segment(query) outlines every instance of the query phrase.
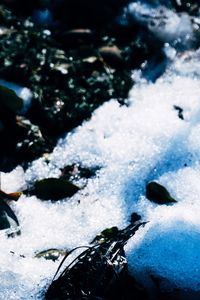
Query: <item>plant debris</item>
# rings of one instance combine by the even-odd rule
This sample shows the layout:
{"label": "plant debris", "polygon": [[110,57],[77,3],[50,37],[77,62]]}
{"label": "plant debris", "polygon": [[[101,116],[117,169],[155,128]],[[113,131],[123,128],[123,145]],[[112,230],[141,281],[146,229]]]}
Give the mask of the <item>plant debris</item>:
{"label": "plant debris", "polygon": [[179,106],[175,105],[173,106],[174,108],[178,113],[178,117],[182,120],[184,120],[183,109]]}
{"label": "plant debris", "polygon": [[161,204],[176,203],[177,201],[173,198],[172,198],[170,194],[165,187],[161,185],[156,182],[151,182],[146,185],[146,195],[147,199],[156,203]]}
{"label": "plant debris", "polygon": [[46,178],[48,179],[43,179],[35,182],[34,186],[31,190],[27,190],[23,192],[26,194],[36,195],[39,199],[44,200],[50,200],[54,201],[62,199],[67,197],[71,197],[77,192],[81,189],[80,188],[74,184],[64,179],[60,178]]}
{"label": "plant debris", "polygon": [[6,200],[4,201],[11,200],[17,201],[22,194],[22,192],[21,192],[5,193],[4,191],[0,190],[0,200]]}
{"label": "plant debris", "polygon": [[13,211],[8,204],[1,199],[0,204],[0,230],[5,230],[6,228],[6,233],[8,237],[12,237],[16,235],[16,234],[18,235],[20,234],[19,223],[17,218]]}
{"label": "plant debris", "polygon": [[99,243],[99,239],[93,239],[94,246],[82,247],[86,249],[67,266],[60,274],[57,279],[55,279],[69,254],[81,247],[78,247],[69,252],[64,258],[59,267],[54,277],[53,281],[49,287],[45,295],[45,300],[84,299],[124,299],[122,293],[126,277],[128,276],[127,263],[123,247],[131,236],[133,236],[140,227],[145,225],[145,222],[135,221],[123,230],[119,230],[115,227],[103,231],[105,239],[102,243]]}
{"label": "plant debris", "polygon": [[65,256],[67,255],[68,251],[60,249],[56,249],[52,248],[54,249],[49,249],[39,252],[35,254],[35,258],[43,258],[47,260],[50,260],[55,261],[59,259],[60,257]]}

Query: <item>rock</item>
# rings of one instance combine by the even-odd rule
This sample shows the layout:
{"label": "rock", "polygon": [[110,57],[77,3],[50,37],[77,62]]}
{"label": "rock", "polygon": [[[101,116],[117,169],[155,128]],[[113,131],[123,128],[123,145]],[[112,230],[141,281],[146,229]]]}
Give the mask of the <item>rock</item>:
{"label": "rock", "polygon": [[[12,82],[10,82],[3,80],[0,79],[0,86],[2,86],[11,90],[16,93],[16,94],[20,99],[20,103],[21,101],[20,107],[16,110],[18,114],[23,115],[27,113],[31,105],[32,95],[31,91],[28,88],[20,86]],[[8,106],[8,103],[7,104]]]}
{"label": "rock", "polygon": [[0,106],[2,106],[10,111],[14,112],[15,113],[21,109],[22,109],[23,105],[23,100],[17,96],[15,92],[12,90],[4,86],[0,85]]}

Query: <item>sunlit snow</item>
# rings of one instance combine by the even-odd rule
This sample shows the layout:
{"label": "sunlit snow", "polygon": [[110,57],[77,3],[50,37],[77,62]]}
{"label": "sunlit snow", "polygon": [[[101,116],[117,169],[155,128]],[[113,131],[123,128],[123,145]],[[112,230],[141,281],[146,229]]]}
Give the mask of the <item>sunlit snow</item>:
{"label": "sunlit snow", "polygon": [[[12,239],[5,238],[3,230],[0,234],[0,241],[2,249],[0,259],[0,271],[1,275],[0,299],[41,299],[41,294],[52,278],[60,263],[34,258],[36,252],[51,248],[70,249],[76,246],[87,245],[99,232],[108,227],[115,226],[122,228],[128,225],[130,214],[135,211],[142,215],[143,220],[150,221],[133,236],[125,247],[130,271],[136,278],[149,286],[153,285],[152,276],[159,277],[163,287],[177,287],[200,291],[200,229],[199,208],[200,186],[200,124],[199,120],[200,110],[200,64],[197,59],[198,53],[186,52],[181,56],[177,56],[164,75],[153,84],[139,79],[130,92],[128,106],[122,106],[112,99],[94,112],[91,119],[59,141],[53,152],[48,158],[48,163],[45,157],[34,161],[25,172],[19,167],[8,174],[2,173],[1,180],[1,188],[8,192],[25,189],[34,180],[50,177],[59,177],[62,167],[75,163],[88,167],[99,167],[96,176],[87,181],[87,185],[71,198],[53,203],[49,201],[43,202],[35,197],[21,196],[19,200],[11,205],[19,220],[22,234]],[[172,206],[153,204],[145,196],[145,185],[152,179],[164,185],[178,202]],[[184,120],[180,119],[175,106],[183,109]],[[80,180],[77,184],[81,187],[86,183]],[[189,59],[191,63],[188,72],[186,66]]]}

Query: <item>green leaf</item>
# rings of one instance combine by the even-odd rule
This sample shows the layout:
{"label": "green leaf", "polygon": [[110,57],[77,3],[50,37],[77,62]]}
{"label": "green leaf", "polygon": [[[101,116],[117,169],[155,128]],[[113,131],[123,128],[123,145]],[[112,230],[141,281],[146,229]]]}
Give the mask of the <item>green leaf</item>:
{"label": "green leaf", "polygon": [[156,182],[149,182],[146,187],[146,195],[147,199],[156,203],[161,204],[173,203],[177,202],[170,194],[165,187],[161,185]]}
{"label": "green leaf", "polygon": [[37,197],[43,200],[58,200],[67,197],[72,197],[80,188],[67,180],[54,178],[48,178],[36,182],[35,185],[35,190],[34,192]]}

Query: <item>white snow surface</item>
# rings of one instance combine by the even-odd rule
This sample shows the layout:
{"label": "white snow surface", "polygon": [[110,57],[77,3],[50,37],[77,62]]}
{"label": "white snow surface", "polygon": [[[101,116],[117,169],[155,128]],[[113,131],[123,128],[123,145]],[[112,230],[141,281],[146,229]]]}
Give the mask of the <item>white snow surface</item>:
{"label": "white snow surface", "polygon": [[[56,202],[45,201],[32,197],[21,196],[19,200],[11,205],[17,216],[21,227],[21,235],[9,240],[2,231],[0,235],[1,250],[0,261],[0,299],[17,300],[42,299],[42,293],[57,269],[59,262],[55,262],[34,258],[35,252],[51,248],[70,249],[76,246],[87,245],[103,229],[113,226],[123,228],[128,225],[131,213],[138,212],[144,221],[149,221],[144,227],[139,229],[128,242],[125,248],[130,272],[148,286],[153,285],[152,276],[160,278],[163,288],[175,287],[200,291],[200,220],[199,216],[200,186],[200,71],[200,65],[194,53],[184,53],[194,62],[187,74],[185,66],[189,61],[178,56],[162,77],[153,84],[141,79],[134,85],[130,93],[128,106],[120,106],[116,100],[112,99],[95,111],[91,119],[59,141],[53,152],[48,158],[48,164],[45,157],[34,161],[25,173],[20,166],[10,173],[1,175],[1,188],[8,192],[25,189],[32,181],[49,177],[59,177],[62,167],[75,163],[80,164],[85,167],[100,167],[95,177],[88,180],[86,186],[71,198]],[[164,185],[178,202],[173,205],[160,205],[150,202],[145,196],[145,185],[152,180]],[[184,120],[180,119],[174,105],[182,107]],[[81,181],[76,183],[82,186],[86,183]]]}
{"label": "white snow surface", "polygon": [[139,2],[141,1],[134,1],[127,6],[125,11],[128,11],[129,18],[131,17],[141,24],[146,25],[149,30],[161,41],[171,43],[175,45],[177,42],[181,42],[182,46],[189,48],[194,37],[193,34],[193,28],[192,24],[191,19],[188,14],[184,13],[179,13],[179,14],[172,10],[167,8],[166,6],[154,6],[145,1]]}

